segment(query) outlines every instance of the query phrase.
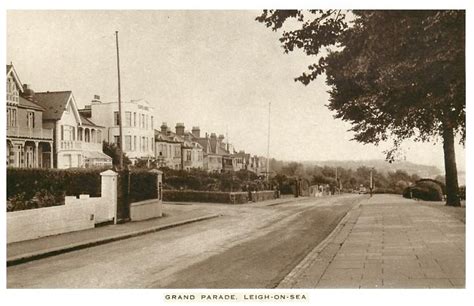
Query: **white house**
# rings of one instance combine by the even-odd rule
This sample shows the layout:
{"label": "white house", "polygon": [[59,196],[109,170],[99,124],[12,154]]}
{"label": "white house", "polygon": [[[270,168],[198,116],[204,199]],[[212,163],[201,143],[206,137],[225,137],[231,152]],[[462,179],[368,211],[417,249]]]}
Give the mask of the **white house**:
{"label": "white house", "polygon": [[[148,159],[154,158],[154,148],[155,140],[154,129],[155,119],[153,115],[153,109],[146,100],[132,100],[121,103],[123,125],[122,123],[123,146],[124,153],[134,162],[140,159]],[[110,143],[114,143],[118,144],[120,142],[118,102],[101,102],[100,97],[96,95],[90,105],[86,105],[85,108],[80,110],[81,115],[98,123],[105,127],[105,132],[104,139]]]}
{"label": "white house", "polygon": [[86,118],[82,117],[79,113],[75,99],[71,91],[63,91],[49,92],[34,93],[34,100],[44,109],[43,118],[43,127],[53,129],[54,147],[53,146],[54,160],[54,167],[59,168],[106,166],[112,166],[112,158],[102,152],[102,141],[104,134],[104,127],[95,124]]}

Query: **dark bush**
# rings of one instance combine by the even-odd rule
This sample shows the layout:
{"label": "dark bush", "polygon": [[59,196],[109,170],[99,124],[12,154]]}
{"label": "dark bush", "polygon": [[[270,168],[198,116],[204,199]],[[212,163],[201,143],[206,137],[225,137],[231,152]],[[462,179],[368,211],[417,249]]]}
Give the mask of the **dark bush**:
{"label": "dark bush", "polygon": [[[157,184],[157,175],[149,170],[141,169],[134,169],[131,171],[119,171],[119,177],[118,182],[119,198],[123,198],[124,194],[120,194],[127,192],[127,187],[128,179],[130,185],[128,189],[128,198],[130,203],[142,201],[151,199],[155,199],[158,197]],[[129,178],[126,176],[129,175]]]}
{"label": "dark bush", "polygon": [[64,204],[64,196],[77,196],[81,194],[88,194],[92,197],[96,197],[100,196],[101,190],[101,180],[100,173],[105,169],[29,169],[7,168],[7,199],[9,203],[7,207],[7,211],[12,211],[59,205]]}
{"label": "dark bush", "polygon": [[428,201],[443,201],[443,194],[441,186],[435,182],[427,180],[419,181],[413,186],[407,187],[403,192],[403,197],[408,198],[413,198],[420,199]]}
{"label": "dark bush", "polygon": [[443,195],[446,194],[446,188],[445,183],[442,182],[434,179],[425,178],[418,180],[415,184],[417,185],[424,182],[431,182],[436,184],[442,189],[442,193]]}

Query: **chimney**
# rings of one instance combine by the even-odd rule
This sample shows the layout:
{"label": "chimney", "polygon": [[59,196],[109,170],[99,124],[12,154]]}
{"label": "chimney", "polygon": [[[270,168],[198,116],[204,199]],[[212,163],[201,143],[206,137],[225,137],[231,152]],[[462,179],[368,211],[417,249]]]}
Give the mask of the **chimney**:
{"label": "chimney", "polygon": [[165,135],[167,134],[168,126],[167,128],[167,123],[165,122],[163,122],[160,128],[161,128],[161,133]]}
{"label": "chimney", "polygon": [[198,126],[194,126],[192,129],[192,135],[197,138],[200,138],[200,128]]}
{"label": "chimney", "polygon": [[179,136],[184,136],[184,134],[185,128],[184,123],[177,123],[175,127],[176,134]]}
{"label": "chimney", "polygon": [[23,84],[23,96],[25,99],[32,100],[34,99],[35,93],[31,87],[31,85],[29,84]]}
{"label": "chimney", "polygon": [[94,95],[92,101],[91,99],[91,104],[99,104],[101,103],[100,96],[101,95]]}
{"label": "chimney", "polygon": [[211,152],[213,153],[217,153],[218,151],[218,147],[217,138],[215,133],[211,133],[210,138]]}

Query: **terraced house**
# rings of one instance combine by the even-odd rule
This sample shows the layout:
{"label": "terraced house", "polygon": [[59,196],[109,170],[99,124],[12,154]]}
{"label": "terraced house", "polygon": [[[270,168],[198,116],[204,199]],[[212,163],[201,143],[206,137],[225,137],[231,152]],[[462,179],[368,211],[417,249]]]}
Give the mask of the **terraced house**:
{"label": "terraced house", "polygon": [[11,167],[30,168],[40,167],[41,168],[52,168],[54,159],[53,154],[53,129],[43,127],[43,118],[44,108],[34,101],[34,92],[26,85],[22,85],[13,65],[6,65],[6,77],[7,131],[7,166]]}
{"label": "terraced house", "polygon": [[[160,167],[168,167],[174,169],[190,170],[191,169],[203,169],[203,148],[195,139],[192,133],[185,131],[185,127],[183,123],[177,123],[174,132],[172,132],[164,121],[159,130],[155,130],[155,155],[157,162]],[[194,127],[193,131],[197,128],[198,127]]]}

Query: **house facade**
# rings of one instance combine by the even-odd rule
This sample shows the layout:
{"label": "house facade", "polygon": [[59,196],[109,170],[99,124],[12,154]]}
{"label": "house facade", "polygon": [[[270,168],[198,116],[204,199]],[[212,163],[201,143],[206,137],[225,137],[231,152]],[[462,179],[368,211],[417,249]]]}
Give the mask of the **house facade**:
{"label": "house facade", "polygon": [[[122,147],[123,151],[133,163],[140,159],[153,159],[155,154],[155,143],[154,122],[153,109],[146,100],[132,100],[121,103],[123,124],[122,125],[123,146]],[[79,110],[81,115],[104,126],[104,140],[110,143],[120,144],[120,138],[119,121],[120,119],[118,102],[101,102],[99,96],[95,96],[90,105],[86,105],[84,109]]]}
{"label": "house facade", "polygon": [[53,129],[43,127],[43,116],[44,108],[33,100],[34,92],[26,85],[22,85],[13,65],[7,65],[6,70],[6,77],[7,81],[6,86],[7,130],[7,142],[6,153],[7,167],[30,168],[53,168]]}
{"label": "house facade", "polygon": [[192,134],[186,131],[183,123],[177,123],[175,130],[173,133],[164,121],[159,130],[155,130],[155,157],[159,166],[185,170],[196,169],[203,169],[204,165],[203,148],[194,138]]}
{"label": "house facade", "polygon": [[112,158],[102,152],[102,142],[104,135],[104,127],[95,124],[86,118],[82,117],[79,113],[75,99],[71,91],[57,91],[55,92],[40,92],[34,94],[34,100],[45,109],[43,116],[43,125],[47,128],[53,130],[53,134],[54,144],[53,148],[54,162],[54,167],[62,169],[66,168],[108,166],[112,166]]}

